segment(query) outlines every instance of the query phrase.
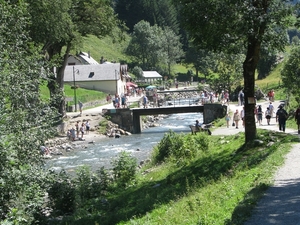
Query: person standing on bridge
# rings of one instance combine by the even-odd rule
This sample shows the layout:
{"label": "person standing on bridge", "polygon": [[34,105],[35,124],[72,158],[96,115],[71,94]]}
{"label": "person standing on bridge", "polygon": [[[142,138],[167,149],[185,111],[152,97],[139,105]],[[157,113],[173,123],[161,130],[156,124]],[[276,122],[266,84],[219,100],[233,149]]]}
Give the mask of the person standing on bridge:
{"label": "person standing on bridge", "polygon": [[158,106],[157,101],[158,103],[158,98],[157,100],[158,96],[158,95],[156,91],[154,91],[153,96],[153,107],[157,107]]}
{"label": "person standing on bridge", "polygon": [[143,104],[144,108],[147,108],[148,100],[147,96],[145,95],[144,94],[143,100]]}

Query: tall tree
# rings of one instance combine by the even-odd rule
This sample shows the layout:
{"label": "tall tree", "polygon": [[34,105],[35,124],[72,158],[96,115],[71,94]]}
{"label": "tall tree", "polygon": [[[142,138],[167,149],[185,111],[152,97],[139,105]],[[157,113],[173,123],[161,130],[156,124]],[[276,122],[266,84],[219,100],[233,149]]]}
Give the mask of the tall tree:
{"label": "tall tree", "polygon": [[176,7],[172,4],[172,0],[141,0],[137,1],[131,0],[118,0],[116,3],[115,9],[118,16],[129,28],[132,33],[135,25],[136,24],[143,20],[149,22],[152,26],[156,24],[161,27],[170,27],[177,35],[179,30],[179,26],[178,15]]}
{"label": "tall tree", "polygon": [[260,58],[257,66],[258,74],[257,80],[258,79],[263,79],[267,77],[270,73],[276,64],[277,56],[274,51],[269,51],[269,49],[265,47],[262,47],[261,50],[260,54]]}
{"label": "tall tree", "polygon": [[286,61],[282,70],[281,73],[283,84],[285,88],[289,94],[294,94],[294,95],[299,97],[300,95],[300,88],[299,90],[300,84],[300,66],[299,68],[300,62],[300,47],[296,46],[298,47],[293,48],[290,55],[289,56],[288,60]]}
{"label": "tall tree", "polygon": [[0,220],[7,224],[30,224],[34,220],[34,216],[40,209],[42,205],[45,192],[46,179],[47,175],[42,169],[43,161],[40,152],[40,146],[55,132],[53,126],[55,116],[52,112],[51,108],[47,107],[40,99],[40,92],[39,87],[41,84],[43,72],[40,55],[33,46],[28,34],[26,31],[26,26],[29,21],[26,6],[23,1],[18,1],[11,5],[5,0],[0,0],[0,11],[1,15],[0,20],[1,25],[0,32],[0,48],[1,46],[0,59],[1,64],[0,71],[0,112],[1,116],[0,123],[0,212]]}
{"label": "tall tree", "polygon": [[210,0],[197,0],[193,1],[187,0],[175,0],[175,2],[181,5],[181,10],[182,22],[191,35],[195,45],[200,48],[218,51],[222,50],[233,53],[245,46],[245,59],[243,63],[244,90],[245,96],[245,142],[253,141],[256,137],[256,128],[254,114],[254,104],[248,103],[248,98],[254,97],[255,77],[255,72],[259,58],[261,46],[264,42],[268,42],[270,47],[282,49],[287,42],[286,37],[286,29],[290,24],[289,18],[293,13],[291,6],[284,1],[280,0],[262,0],[248,1],[230,0],[226,1]]}
{"label": "tall tree", "polygon": [[171,66],[176,63],[177,60],[181,60],[180,59],[184,54],[183,50],[182,49],[182,45],[180,42],[180,37],[177,35],[176,35],[174,31],[167,27],[164,30],[163,34],[164,40],[163,47],[166,54],[165,60],[168,67],[168,69],[167,67],[169,78],[171,74]]}
{"label": "tall tree", "polygon": [[112,34],[113,29],[122,24],[117,18],[112,7],[110,0],[67,0],[63,1],[59,0],[25,0],[28,2],[28,6],[31,17],[31,23],[29,27],[31,36],[34,42],[41,46],[41,50],[47,59],[54,63],[57,67],[56,76],[49,77],[48,86],[50,90],[52,102],[59,110],[59,111],[63,116],[65,113],[65,103],[63,94],[64,72],[68,57],[72,49],[74,49],[77,44],[81,42],[81,37],[91,34],[95,35],[100,38],[107,35]]}
{"label": "tall tree", "polygon": [[135,57],[139,64],[145,69],[154,69],[164,71],[163,66],[167,65],[167,70],[170,75],[171,71],[171,65],[177,61],[183,54],[182,50],[179,36],[174,33],[170,28],[166,27],[163,29],[157,25],[151,26],[149,22],[141,21],[135,25],[134,30],[132,34],[132,38],[129,44],[127,49],[127,53]]}

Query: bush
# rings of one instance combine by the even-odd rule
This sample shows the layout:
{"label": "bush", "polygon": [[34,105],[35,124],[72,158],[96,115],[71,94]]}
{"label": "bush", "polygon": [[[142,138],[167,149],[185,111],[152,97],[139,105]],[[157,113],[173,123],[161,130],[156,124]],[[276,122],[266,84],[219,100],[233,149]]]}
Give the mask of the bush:
{"label": "bush", "polygon": [[75,189],[76,191],[75,186],[72,181],[68,176],[65,171],[61,171],[57,176],[54,182],[48,191],[49,199],[54,212],[59,215],[65,215],[63,214],[73,213],[75,210]]}
{"label": "bush", "polygon": [[195,145],[197,149],[198,150],[207,151],[209,148],[209,137],[203,132],[198,132],[196,136],[195,134],[193,137],[195,141]]}
{"label": "bush", "polygon": [[123,187],[128,185],[128,183],[134,179],[136,174],[137,162],[136,158],[133,157],[128,153],[124,151],[122,151],[118,156],[117,158],[112,161],[113,169],[113,173],[114,179],[116,182],[118,186],[122,186]]}
{"label": "bush", "polygon": [[196,156],[199,150],[204,151],[208,149],[209,144],[209,140],[206,134],[202,133],[198,133],[197,135],[185,135],[177,134],[173,131],[169,131],[169,133],[165,134],[163,138],[154,149],[153,156],[155,163],[159,163],[168,159],[178,162],[181,162],[192,159]]}

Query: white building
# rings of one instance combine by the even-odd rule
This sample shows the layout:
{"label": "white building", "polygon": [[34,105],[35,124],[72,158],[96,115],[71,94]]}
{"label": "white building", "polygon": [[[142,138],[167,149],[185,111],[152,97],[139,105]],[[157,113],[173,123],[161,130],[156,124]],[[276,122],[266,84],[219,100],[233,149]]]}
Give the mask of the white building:
{"label": "white building", "polygon": [[162,80],[163,78],[158,72],[154,71],[143,71],[142,80],[145,82],[152,83],[159,80]]}
{"label": "white building", "polygon": [[117,93],[117,94],[121,95],[127,92],[126,87],[126,82],[130,77],[127,73],[127,65],[120,65],[120,63],[106,63],[100,64],[95,60],[87,53],[82,52],[76,56],[69,56],[68,60],[67,65],[64,72],[64,83],[73,86],[77,86],[85,89],[102,91],[103,92],[113,94]]}

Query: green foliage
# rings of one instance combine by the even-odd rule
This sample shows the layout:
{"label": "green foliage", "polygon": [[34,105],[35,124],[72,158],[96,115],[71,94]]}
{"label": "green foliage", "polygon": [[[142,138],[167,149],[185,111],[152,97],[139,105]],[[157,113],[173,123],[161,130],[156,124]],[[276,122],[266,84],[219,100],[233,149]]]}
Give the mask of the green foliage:
{"label": "green foliage", "polygon": [[[72,49],[78,49],[82,42],[82,38],[90,34],[98,37],[98,38],[110,35],[114,36],[118,40],[122,39],[121,27],[125,29],[122,23],[118,20],[114,11],[109,1],[105,0],[96,0],[86,1],[80,0],[72,1],[68,0],[64,1],[51,0],[39,1],[26,0],[31,23],[27,24],[27,28],[35,45],[41,48],[40,50],[44,55],[42,61],[45,71],[53,71],[54,65],[56,68],[56,74],[45,72],[45,79],[47,80],[50,93],[50,104],[58,110],[63,117],[65,114],[65,100],[63,94],[64,71],[67,64],[68,56]],[[114,29],[118,27],[119,29]]]}
{"label": "green foliage", "polygon": [[92,211],[99,206],[98,199],[103,200],[112,182],[107,171],[103,167],[96,171],[96,173],[92,172],[89,167],[85,166],[77,169],[76,176],[72,177],[68,175],[63,171],[56,175],[55,175],[52,183],[49,188],[48,192],[49,198],[49,205],[53,210],[52,216],[60,216],[68,214],[81,215]]}
{"label": "green foliage", "polygon": [[76,189],[75,184],[73,183],[71,178],[67,175],[65,171],[62,171],[54,177],[53,183],[51,185],[48,191],[49,201],[50,201],[50,205],[54,210],[54,214],[52,215],[62,215],[75,212],[75,207],[76,207],[75,203]]}
{"label": "green foliage", "polygon": [[[207,135],[205,134],[207,133],[201,132],[203,133],[199,132],[198,132],[196,136],[193,138],[195,142],[195,145],[194,145],[197,150],[207,151],[209,148],[209,139]],[[188,143],[188,141],[185,142]]]}
{"label": "green foliage", "polygon": [[277,54],[276,56],[275,52],[270,52],[269,49],[265,48],[262,48],[261,51],[260,55],[260,59],[257,66],[258,74],[258,79],[262,79],[269,75],[272,70],[277,62]]}
{"label": "green foliage", "polygon": [[297,96],[300,96],[300,92],[299,88],[300,82],[300,71],[299,67],[300,59],[300,47],[294,47],[292,50],[290,55],[285,63],[281,73],[282,77],[282,81],[284,86],[288,93],[291,93]]}
{"label": "green foliage", "polygon": [[110,36],[106,37],[104,37],[100,39],[93,35],[89,35],[83,38],[82,46],[79,46],[72,51],[73,54],[76,54],[76,51],[89,51],[91,55],[95,60],[100,61],[101,56],[102,57],[109,62],[114,61],[124,63],[130,63],[131,61],[130,57],[124,53],[128,45],[130,38],[129,34],[124,33],[125,38],[123,41],[117,42],[111,37]]}
{"label": "green foliage", "polygon": [[[171,65],[175,63],[183,54],[181,48],[181,44],[178,36],[170,29],[166,27],[163,29],[157,25],[151,26],[149,22],[141,21],[135,25],[131,40],[129,44],[127,49],[127,53],[135,58],[137,63],[145,70],[150,70],[155,69],[165,73],[170,74],[171,72]],[[164,66],[167,65],[167,67]]]}
{"label": "green foliage", "polygon": [[136,66],[132,69],[132,73],[139,79],[142,77],[143,73],[143,72],[142,68],[141,68],[137,66]]}
{"label": "green foliage", "polygon": [[[97,101],[101,100],[101,99],[105,100],[105,104],[106,102],[106,97],[107,93],[102,92],[93,90],[89,90],[81,88],[77,88],[76,91],[77,101],[79,100],[84,103],[86,102]],[[71,89],[71,86],[67,85],[65,85],[65,89],[64,89],[66,98],[67,97],[74,97],[74,89]],[[70,104],[74,104],[75,103],[71,101]]]}
{"label": "green foliage", "polygon": [[40,147],[44,142],[55,134],[55,130],[53,124],[57,122],[53,110],[41,101],[40,97],[39,86],[41,85],[42,73],[40,62],[41,58],[36,48],[31,44],[26,30],[28,23],[26,4],[21,0],[11,5],[9,1],[1,1],[0,8],[1,15],[0,22],[3,26],[0,30],[0,35],[1,39],[0,44],[1,48],[0,57],[0,77],[1,81],[0,86],[0,112],[1,116],[0,123],[0,191],[0,219],[17,224],[30,224],[43,205],[43,199],[48,178],[48,174],[42,170],[43,159],[40,153]]}
{"label": "green foliage", "polygon": [[[150,1],[144,0],[140,1],[128,0],[117,0],[115,8],[116,12],[119,18],[126,23],[127,27],[132,31],[135,25],[142,20],[148,21],[151,24],[156,24],[161,27],[170,27],[173,31],[177,33],[179,29],[178,13],[177,12],[176,7],[171,0],[163,0],[165,1],[158,0]],[[131,12],[135,12],[134,14]]]}
{"label": "green foliage", "polygon": [[165,161],[172,161],[179,164],[186,163],[196,157],[199,151],[207,151],[209,142],[207,135],[201,132],[196,135],[186,135],[178,134],[172,131],[167,132],[163,138],[157,145],[154,149],[154,153],[152,157],[154,158],[154,163],[159,163]]}
{"label": "green foliage", "polygon": [[254,105],[248,104],[247,97],[251,97],[255,96],[254,90],[255,86],[255,74],[260,54],[261,47],[265,46],[269,49],[274,49],[283,50],[288,41],[286,31],[295,22],[291,18],[295,15],[291,5],[279,0],[269,1],[248,2],[242,1],[226,1],[196,0],[191,3],[189,0],[177,0],[176,3],[180,4],[180,10],[181,20],[185,28],[189,33],[194,44],[199,49],[203,49],[236,54],[237,53],[245,53],[245,58],[243,61],[244,92],[246,97],[245,112],[249,115],[245,129],[245,142],[250,142],[254,140],[256,136],[256,127],[254,121]]}
{"label": "green foliage", "polygon": [[113,167],[113,172],[114,180],[117,184],[119,186],[123,187],[129,185],[131,181],[133,181],[135,177],[136,173],[137,163],[136,158],[132,157],[128,152],[122,151],[118,156],[118,157],[111,162],[111,163]]}

